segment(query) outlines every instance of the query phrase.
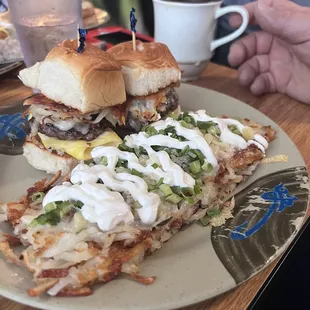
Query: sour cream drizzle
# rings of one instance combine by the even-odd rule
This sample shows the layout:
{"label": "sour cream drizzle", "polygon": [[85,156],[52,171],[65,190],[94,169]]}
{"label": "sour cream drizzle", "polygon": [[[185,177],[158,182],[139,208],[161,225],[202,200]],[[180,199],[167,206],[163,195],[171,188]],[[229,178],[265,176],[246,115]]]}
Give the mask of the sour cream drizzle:
{"label": "sour cream drizzle", "polygon": [[195,184],[195,180],[179,166],[172,161],[167,153],[163,151],[155,152],[155,158],[161,167],[154,168],[151,162],[145,166],[141,165],[138,158],[134,153],[126,152],[122,151],[115,147],[105,146],[101,147],[96,147],[92,152],[92,158],[98,158],[106,156],[108,160],[108,167],[112,168],[116,164],[119,159],[128,161],[128,168],[137,170],[137,171],[158,181],[163,177],[163,183],[167,184],[171,186],[190,187],[192,188]]}
{"label": "sour cream drizzle", "polygon": [[190,112],[189,115],[193,117],[196,121],[200,121],[204,122],[211,121],[217,124],[221,132],[220,139],[225,143],[231,144],[238,149],[245,149],[248,145],[255,144],[263,153],[268,147],[268,143],[266,139],[262,136],[258,134],[254,134],[254,140],[249,140],[247,141],[242,137],[230,131],[228,127],[230,125],[236,126],[238,130],[242,133],[245,128],[246,128],[243,124],[236,120],[228,118],[215,118],[211,117],[207,114],[205,110],[199,110],[195,112]]}
{"label": "sour cream drizzle", "polygon": [[[49,203],[57,201],[70,201],[68,200],[80,201],[84,204],[81,210],[83,217],[91,223],[97,223],[100,229],[107,231],[113,229],[118,224],[123,221],[127,223],[133,221],[134,218],[129,205],[124,200],[122,196],[119,192],[111,191],[103,184],[96,184],[95,182],[89,182],[85,183],[72,185],[69,183],[54,187],[48,192],[43,201],[43,206],[45,206]],[[78,165],[73,171],[81,169],[83,165]],[[93,178],[94,181],[98,178]]]}
{"label": "sour cream drizzle", "polygon": [[175,129],[177,134],[189,140],[190,141],[180,141],[172,137],[160,134],[149,137],[145,132],[141,132],[137,134],[133,134],[125,138],[126,145],[132,148],[142,146],[146,150],[149,155],[157,153],[152,149],[152,146],[163,146],[171,148],[182,149],[188,146],[192,149],[199,149],[203,154],[206,158],[207,162],[212,164],[213,168],[216,170],[218,166],[217,160],[213,153],[211,148],[203,137],[202,133],[196,129],[188,129],[184,127],[177,121],[170,118],[153,123],[152,126],[157,130],[165,129],[169,126],[173,126]]}

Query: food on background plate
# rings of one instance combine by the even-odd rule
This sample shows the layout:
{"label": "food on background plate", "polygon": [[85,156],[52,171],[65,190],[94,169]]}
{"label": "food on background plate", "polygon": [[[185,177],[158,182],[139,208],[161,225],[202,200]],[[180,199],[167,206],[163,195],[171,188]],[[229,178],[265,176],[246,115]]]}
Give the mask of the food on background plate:
{"label": "food on background plate", "polygon": [[31,133],[27,137],[24,147],[24,154],[30,164],[36,168],[54,174],[61,170],[63,174],[67,174],[80,160],[90,159],[91,148],[101,145],[117,145],[121,140],[110,128],[121,122],[114,115],[118,108],[126,99],[125,87],[121,67],[109,54],[93,46],[89,43],[81,54],[77,52],[77,41],[66,40],[51,50],[43,62],[38,62],[34,66],[20,71],[19,77],[24,84],[40,91],[40,93],[26,100],[24,104],[29,106],[28,110]]}
{"label": "food on background plate", "polygon": [[97,24],[98,23],[96,15],[94,6],[91,2],[87,1],[83,1],[82,4],[82,11],[83,23],[84,27],[88,27],[88,26]]}
{"label": "food on background plate", "polygon": [[2,21],[0,19],[0,64],[5,63],[17,61],[21,61],[23,58],[19,42],[17,36],[16,31],[14,27],[11,23]]}
{"label": "food on background plate", "polygon": [[[168,117],[145,127],[137,134],[128,135],[118,147],[110,146],[99,146],[92,150],[93,160],[80,164],[72,171],[70,179],[65,179],[62,185],[54,186],[59,174],[49,182],[45,180],[36,183],[19,202],[3,204],[0,209],[2,214],[0,218],[11,223],[14,229],[14,237],[3,233],[0,244],[0,249],[9,261],[27,267],[34,275],[35,287],[28,290],[29,296],[37,296],[45,292],[52,296],[82,296],[92,294],[92,285],[99,282],[107,282],[113,280],[119,273],[127,274],[141,283],[151,284],[156,277],[140,275],[138,267],[145,257],[163,246],[183,225],[198,221],[203,225],[221,225],[230,217],[235,202],[227,200],[238,184],[245,180],[254,170],[264,157],[268,144],[275,136],[274,130],[269,126],[261,126],[250,121],[211,117],[204,110],[195,112],[185,112],[179,115],[177,119]],[[13,246],[22,243],[25,248],[20,259],[15,255]]]}
{"label": "food on background plate", "polygon": [[128,96],[127,103],[127,111],[128,115],[126,123],[126,128],[138,132],[143,126],[155,121],[178,109],[179,103],[175,87],[179,86],[181,76],[181,72],[175,59],[166,45],[159,43],[144,43],[138,40],[136,43],[136,51],[133,50],[132,41],[119,44],[109,49],[108,52],[111,55],[121,64],[124,75],[126,91]]}

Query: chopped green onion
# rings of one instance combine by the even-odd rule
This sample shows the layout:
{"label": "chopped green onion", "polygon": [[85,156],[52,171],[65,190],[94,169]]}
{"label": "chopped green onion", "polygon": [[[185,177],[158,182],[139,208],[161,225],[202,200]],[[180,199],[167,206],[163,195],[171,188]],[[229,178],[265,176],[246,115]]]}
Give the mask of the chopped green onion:
{"label": "chopped green onion", "polygon": [[170,151],[170,155],[173,155],[178,157],[179,155],[179,150],[175,149],[171,149]]}
{"label": "chopped green onion", "polygon": [[199,221],[200,224],[205,227],[206,226],[210,223],[209,219],[206,215],[205,217],[201,218]]}
{"label": "chopped green onion", "polygon": [[193,128],[192,124],[188,123],[183,120],[181,120],[180,123],[183,127],[188,128],[188,129]]}
{"label": "chopped green onion", "polygon": [[169,195],[173,194],[173,193],[170,186],[167,184],[161,184],[159,187],[160,191],[164,193],[165,196],[169,196]]}
{"label": "chopped green onion", "polygon": [[60,214],[58,209],[54,209],[56,210],[52,210],[47,213],[39,215],[38,217],[31,221],[31,223],[27,226],[32,227],[36,227],[36,226],[48,224],[48,225],[53,226],[57,225],[60,221],[61,219]]}
{"label": "chopped green onion", "polygon": [[180,156],[184,156],[185,155],[190,151],[190,147],[188,145],[181,151]]}
{"label": "chopped green onion", "polygon": [[163,184],[164,177],[163,179],[163,177],[159,179],[157,183],[154,179],[153,181],[153,179],[148,181],[147,184],[148,182],[148,190],[151,191],[157,190],[161,184]]}
{"label": "chopped green onion", "polygon": [[201,168],[200,161],[198,160],[195,161],[190,163],[190,171],[194,174],[196,174],[200,172],[201,170]]}
{"label": "chopped green onion", "polygon": [[142,155],[147,155],[147,153],[145,149],[141,146],[140,147],[135,149],[134,151],[135,151],[136,156],[138,156],[138,157]]}
{"label": "chopped green onion", "polygon": [[152,148],[152,149],[157,152],[162,151],[166,148],[163,146],[158,145],[154,145],[150,147]]}
{"label": "chopped green onion", "polygon": [[61,218],[67,214],[72,208],[75,205],[71,203],[68,201],[64,201],[66,202],[62,202],[59,206],[58,204],[57,208],[59,211],[60,216]]}
{"label": "chopped green onion", "polygon": [[215,209],[211,209],[207,211],[208,216],[211,218],[219,215],[220,213],[220,209],[218,208],[213,208]]}
{"label": "chopped green onion", "polygon": [[153,126],[149,125],[145,127],[141,130],[147,133],[149,137],[150,136],[157,135],[158,133],[158,132]]}
{"label": "chopped green onion", "polygon": [[75,201],[74,203],[73,201],[73,205],[77,208],[82,208],[84,204],[83,202],[79,201]]}
{"label": "chopped green onion", "polygon": [[240,136],[242,136],[242,134],[237,127],[238,126],[232,125],[228,125],[228,127],[231,132]]}
{"label": "chopped green onion", "polygon": [[160,166],[156,163],[153,163],[151,166],[155,169],[156,169]]}
{"label": "chopped green onion", "polygon": [[93,159],[88,160],[84,161],[85,164],[89,166],[93,164],[94,164],[94,163]]}
{"label": "chopped green onion", "polygon": [[205,121],[207,122],[201,121],[197,121],[197,126],[199,129],[208,130],[210,127],[215,125],[215,123],[211,121]]}
{"label": "chopped green onion", "polygon": [[193,189],[189,187],[183,187],[181,190],[182,196],[187,197],[193,196],[195,194],[194,189]]}
{"label": "chopped green onion", "polygon": [[166,200],[172,203],[177,204],[182,200],[182,198],[176,194],[172,193],[174,194],[172,194],[167,197],[166,196]]}
{"label": "chopped green onion", "polygon": [[183,119],[186,123],[191,124],[196,126],[196,123],[193,117],[189,115],[188,115],[184,117],[183,118]]}
{"label": "chopped green onion", "polygon": [[164,179],[162,176],[157,183],[156,185],[158,189],[159,187],[159,186],[163,184]]}
{"label": "chopped green onion", "polygon": [[34,203],[36,201],[38,202],[42,202],[45,195],[43,192],[38,192],[34,193],[31,197],[31,199]]}
{"label": "chopped green onion", "polygon": [[131,172],[131,174],[139,177],[143,177],[143,173],[142,173],[135,169],[132,169]]}
{"label": "chopped green onion", "polygon": [[167,116],[167,117],[171,117],[172,119],[177,120],[179,115],[180,114],[176,111],[172,111],[168,113]]}
{"label": "chopped green onion", "polygon": [[201,179],[197,179],[196,181],[196,185],[200,187],[204,186],[203,185],[203,183]]}
{"label": "chopped green onion", "polygon": [[53,210],[57,209],[57,205],[56,202],[50,202],[52,203],[48,203],[44,208],[45,213],[49,212]]}
{"label": "chopped green onion", "polygon": [[179,186],[172,186],[171,188],[173,192],[174,193],[178,195],[181,195],[182,191],[182,188]]}
{"label": "chopped green onion", "polygon": [[55,226],[56,225],[60,222],[62,217],[66,215],[74,206],[71,202],[67,201],[63,202],[53,202],[46,205],[44,209],[46,213],[42,214],[33,220],[29,225],[31,227],[35,227],[39,225],[43,225],[47,224],[51,226]]}
{"label": "chopped green onion", "polygon": [[196,195],[199,195],[201,192],[201,190],[199,186],[198,185],[194,185],[194,191]]}
{"label": "chopped green onion", "polygon": [[190,204],[193,204],[194,202],[194,198],[192,197],[184,197],[185,201],[186,201]]}
{"label": "chopped green onion", "polygon": [[119,159],[116,165],[116,167],[123,167],[128,168],[128,161],[127,160],[123,160]]}
{"label": "chopped green onion", "polygon": [[157,152],[160,151],[164,150],[166,148],[163,146],[152,146],[152,149]]}
{"label": "chopped green onion", "polygon": [[124,151],[132,152],[134,151],[133,149],[129,147],[123,142],[124,143],[119,144],[118,147],[119,150]]}
{"label": "chopped green onion", "polygon": [[189,151],[187,155],[194,159],[198,158],[197,157],[197,156],[192,150],[190,151]]}
{"label": "chopped green onion", "polygon": [[205,162],[205,157],[201,151],[199,150],[193,150],[193,151],[197,156],[199,160],[201,165]]}
{"label": "chopped green onion", "polygon": [[134,209],[138,209],[142,208],[141,204],[137,201],[134,201],[133,206]]}
{"label": "chopped green onion", "polygon": [[108,161],[106,156],[103,156],[100,160],[99,164],[107,166],[108,165]]}
{"label": "chopped green onion", "polygon": [[212,164],[206,162],[202,165],[201,169],[202,167],[202,171],[203,170],[208,173],[212,172],[213,168]]}
{"label": "chopped green onion", "polygon": [[213,134],[211,135],[217,136],[221,134],[221,132],[218,126],[216,125],[209,127],[207,131],[209,132],[207,133]]}

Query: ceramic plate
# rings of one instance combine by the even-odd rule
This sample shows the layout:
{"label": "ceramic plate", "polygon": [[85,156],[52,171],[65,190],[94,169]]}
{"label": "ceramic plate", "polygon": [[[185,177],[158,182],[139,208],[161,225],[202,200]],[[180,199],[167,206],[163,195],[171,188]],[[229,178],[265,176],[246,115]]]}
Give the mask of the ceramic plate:
{"label": "ceramic plate", "polygon": [[[0,293],[4,296],[29,305],[45,309],[80,310],[90,309],[95,310],[166,309],[177,308],[199,302],[229,290],[250,278],[264,268],[279,255],[289,244],[300,228],[305,217],[308,201],[308,177],[304,162],[296,147],[285,133],[275,123],[255,109],[235,99],[213,91],[189,85],[182,85],[178,90],[182,107],[186,110],[207,109],[211,114],[218,115],[224,114],[234,117],[245,117],[264,124],[273,126],[277,131],[277,137],[268,150],[267,156],[282,154],[288,155],[288,162],[261,165],[249,179],[235,192],[236,206],[234,213],[235,217],[221,227],[215,228],[201,226],[194,224],[183,229],[158,251],[146,259],[141,266],[142,275],[157,275],[157,280],[151,286],[144,286],[125,277],[121,277],[104,285],[98,285],[93,296],[77,298],[50,298],[46,296],[31,298],[27,296],[26,291],[32,284],[32,276],[27,271],[0,260]],[[42,178],[44,174],[30,167],[22,156],[0,155],[0,196],[3,201],[15,200],[35,181]],[[16,106],[9,114],[8,110],[2,111],[8,116],[2,116],[2,125],[0,120],[0,128],[6,128],[6,134],[11,134],[10,138],[2,141],[2,150],[8,153],[12,152],[12,140],[16,146],[15,154],[21,151],[21,142],[24,136],[21,122],[15,119],[20,111],[20,106]],[[14,120],[13,130],[7,125],[10,118]],[[5,149],[5,140],[11,144]]]}

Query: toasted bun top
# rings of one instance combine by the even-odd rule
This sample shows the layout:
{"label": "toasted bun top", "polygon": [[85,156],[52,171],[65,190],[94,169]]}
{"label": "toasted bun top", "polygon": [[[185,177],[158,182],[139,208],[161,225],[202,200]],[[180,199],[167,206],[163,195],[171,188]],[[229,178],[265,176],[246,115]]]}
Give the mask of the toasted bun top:
{"label": "toasted bun top", "polygon": [[144,43],[138,40],[136,42],[136,51],[133,50],[133,46],[132,41],[125,42],[117,45],[109,49],[108,52],[110,54],[122,65],[130,68],[134,68],[143,67],[147,69],[151,69],[172,68],[180,70],[178,65],[175,59],[168,48],[165,44],[152,42],[150,43]]}
{"label": "toasted bun top", "polygon": [[20,71],[19,77],[25,85],[40,90],[43,95],[52,100],[78,110],[83,113],[97,111],[106,107],[117,105],[126,101],[125,85],[121,66],[115,61],[111,55],[105,52],[89,43],[86,43],[82,53],[77,52],[77,40],[66,40],[50,51],[44,61],[38,63],[31,67]]}
{"label": "toasted bun top", "polygon": [[84,71],[87,71],[95,69],[97,70],[112,71],[120,71],[121,67],[115,59],[109,54],[96,47],[91,44],[86,42],[84,50],[80,53],[77,52],[78,45],[77,44],[77,40],[65,40],[49,52],[45,60],[61,59],[67,63],[68,65]]}

